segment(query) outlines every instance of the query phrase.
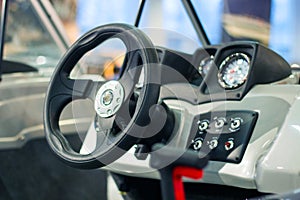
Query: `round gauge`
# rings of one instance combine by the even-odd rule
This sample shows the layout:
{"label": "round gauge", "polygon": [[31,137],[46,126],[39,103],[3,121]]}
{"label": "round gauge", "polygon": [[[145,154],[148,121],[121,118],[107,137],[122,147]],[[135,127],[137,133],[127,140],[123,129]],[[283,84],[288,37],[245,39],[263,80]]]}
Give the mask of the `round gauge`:
{"label": "round gauge", "polygon": [[201,61],[199,65],[199,66],[198,70],[200,74],[204,77],[208,72],[214,61],[214,56],[211,56],[207,57],[202,60]]}
{"label": "round gauge", "polygon": [[219,82],[221,86],[227,89],[233,89],[238,87],[242,85],[246,80],[249,72],[250,66],[250,59],[246,54],[242,53],[236,53],[229,56],[221,63],[218,75]]}

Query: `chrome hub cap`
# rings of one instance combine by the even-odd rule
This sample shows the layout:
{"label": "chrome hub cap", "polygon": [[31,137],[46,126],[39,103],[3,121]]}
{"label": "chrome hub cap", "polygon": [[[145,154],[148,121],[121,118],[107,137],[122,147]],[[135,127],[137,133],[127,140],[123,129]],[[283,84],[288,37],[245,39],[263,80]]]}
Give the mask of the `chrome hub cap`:
{"label": "chrome hub cap", "polygon": [[113,116],[119,109],[121,106],[124,99],[124,90],[121,84],[117,81],[112,81],[108,82],[101,86],[96,95],[94,106],[95,110],[99,116],[105,118]]}

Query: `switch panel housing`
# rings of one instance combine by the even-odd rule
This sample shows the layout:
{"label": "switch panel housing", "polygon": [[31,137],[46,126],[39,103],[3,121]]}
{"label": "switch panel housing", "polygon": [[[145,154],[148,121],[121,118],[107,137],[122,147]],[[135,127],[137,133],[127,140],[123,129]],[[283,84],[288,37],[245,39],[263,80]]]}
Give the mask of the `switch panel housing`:
{"label": "switch panel housing", "polygon": [[256,123],[258,117],[258,113],[253,111],[227,111],[225,112],[219,111],[215,112],[205,113],[195,117],[193,121],[193,127],[191,128],[189,148],[195,151],[200,151],[206,154],[209,154],[210,160],[235,163],[240,163],[243,157],[245,151],[248,144]]}

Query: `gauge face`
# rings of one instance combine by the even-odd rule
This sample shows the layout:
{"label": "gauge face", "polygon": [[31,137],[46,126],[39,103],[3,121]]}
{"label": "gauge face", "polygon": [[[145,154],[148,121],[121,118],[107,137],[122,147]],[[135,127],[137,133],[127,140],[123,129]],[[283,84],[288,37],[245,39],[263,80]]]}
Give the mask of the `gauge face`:
{"label": "gauge face", "polygon": [[214,56],[210,56],[205,58],[200,62],[198,70],[199,72],[203,77],[206,76],[206,75],[213,64],[214,60]]}
{"label": "gauge face", "polygon": [[250,66],[250,59],[246,54],[240,53],[236,53],[229,56],[221,63],[218,75],[219,82],[221,86],[227,89],[234,89],[242,85],[246,80],[249,72]]}

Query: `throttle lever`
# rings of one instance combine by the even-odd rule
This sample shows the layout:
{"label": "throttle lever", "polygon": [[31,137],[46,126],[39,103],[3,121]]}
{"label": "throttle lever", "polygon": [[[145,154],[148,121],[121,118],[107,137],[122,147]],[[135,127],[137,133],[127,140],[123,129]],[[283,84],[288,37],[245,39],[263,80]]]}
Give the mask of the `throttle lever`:
{"label": "throttle lever", "polygon": [[191,150],[177,149],[170,147],[168,147],[163,144],[155,144],[152,148],[151,158],[150,159],[150,166],[155,169],[159,171],[161,178],[161,187],[163,200],[184,200],[185,198],[184,189],[182,179],[182,177],[186,177],[196,179],[202,178],[203,174],[203,168],[207,165],[209,160],[208,156]]}

